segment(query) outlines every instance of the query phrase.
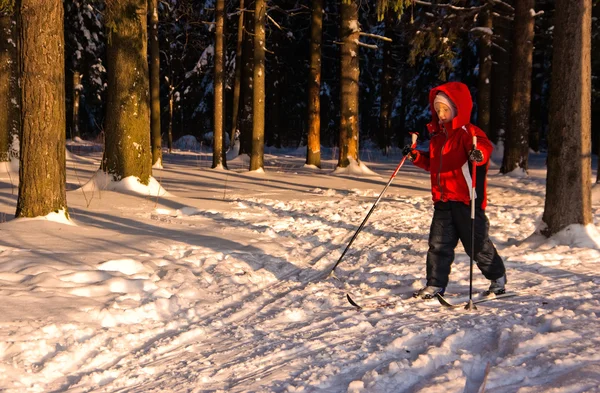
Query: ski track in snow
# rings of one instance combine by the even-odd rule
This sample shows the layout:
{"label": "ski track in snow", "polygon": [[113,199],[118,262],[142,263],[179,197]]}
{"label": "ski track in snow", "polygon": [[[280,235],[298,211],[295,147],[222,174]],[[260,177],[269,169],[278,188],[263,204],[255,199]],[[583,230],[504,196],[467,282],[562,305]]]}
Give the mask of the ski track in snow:
{"label": "ski track in snow", "polygon": [[[502,180],[506,187],[490,188],[489,203],[490,233],[507,264],[510,290],[523,291],[520,297],[481,304],[477,312],[453,311],[408,297],[423,284],[431,210],[430,197],[409,197],[393,193],[385,197],[337,270],[342,282],[325,277],[374,201],[378,192],[313,190],[314,199],[281,201],[258,197],[231,196],[230,209],[223,211],[197,209],[141,211],[134,214],[164,228],[192,228],[199,232],[206,224],[220,229],[224,238],[243,236],[264,253],[220,251],[166,239],[147,244],[147,252],[93,265],[76,265],[61,261],[60,255],[39,266],[27,250],[1,248],[0,292],[9,302],[21,295],[41,299],[72,297],[74,305],[63,318],[16,318],[0,325],[0,390],[6,392],[309,392],[477,392],[484,379],[486,364],[492,366],[485,385],[488,392],[597,392],[600,361],[598,326],[588,323],[600,315],[599,279],[593,265],[599,258],[597,250],[533,244],[524,238],[534,231],[543,210],[544,185],[532,179]],[[467,292],[469,259],[459,245],[448,293],[450,301]],[[362,299],[393,296],[399,300],[395,307],[356,311],[344,299],[348,290]],[[487,289],[487,282],[475,268],[474,287],[479,291]]]}

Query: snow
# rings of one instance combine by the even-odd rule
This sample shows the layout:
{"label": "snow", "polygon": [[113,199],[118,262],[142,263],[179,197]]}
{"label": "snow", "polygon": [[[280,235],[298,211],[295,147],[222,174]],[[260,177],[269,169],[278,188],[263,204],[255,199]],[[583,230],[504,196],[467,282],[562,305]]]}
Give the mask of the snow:
{"label": "snow", "polygon": [[[600,354],[598,347],[600,237],[596,225],[571,226],[549,240],[538,234],[544,204],[545,184],[544,154],[531,154],[527,177],[502,176],[494,163],[489,176],[489,205],[490,233],[508,269],[508,288],[521,293],[516,297],[479,304],[477,311],[442,309],[437,302],[412,299],[409,294],[423,285],[428,232],[432,213],[429,176],[407,161],[337,269],[338,280],[326,277],[401,160],[401,153],[394,148],[387,157],[367,149],[345,172],[337,169],[335,150],[321,148],[322,170],[304,165],[306,148],[289,150],[265,148],[265,171],[248,172],[248,159],[240,156],[228,163],[229,170],[212,170],[209,148],[163,153],[163,169],[154,168],[152,185],[147,187],[130,178],[117,183],[98,174],[102,152],[83,142],[70,141],[67,159],[67,197],[72,226],[50,219],[13,219],[17,196],[6,172],[0,173],[0,295],[0,392],[370,392],[478,392],[484,384],[486,392],[599,392]],[[465,301],[469,286],[469,258],[459,245],[447,293],[451,302]],[[344,298],[349,292],[363,304],[394,299],[395,306],[355,311]],[[488,281],[475,268],[473,285],[476,292],[487,289]],[[600,204],[592,204],[595,224],[600,216]],[[90,188],[104,185],[103,191],[90,198]]]}
{"label": "snow", "polygon": [[131,176],[118,180],[114,180],[112,175],[106,173],[99,169],[92,177],[81,189],[82,192],[87,192],[92,193],[103,190],[114,191],[123,193],[136,194],[146,196],[162,196],[167,197],[171,196],[159,183],[154,177],[150,177],[148,185],[142,184],[137,177]]}
{"label": "snow", "polygon": [[45,220],[57,223],[68,225],[77,225],[73,221],[68,219],[65,209],[62,209],[55,212],[52,212],[45,216],[36,217],[30,218],[19,218],[16,220],[27,221]]}
{"label": "snow", "polygon": [[493,36],[493,31],[491,28],[485,27],[475,27],[470,29],[471,32],[478,32],[484,34]]}

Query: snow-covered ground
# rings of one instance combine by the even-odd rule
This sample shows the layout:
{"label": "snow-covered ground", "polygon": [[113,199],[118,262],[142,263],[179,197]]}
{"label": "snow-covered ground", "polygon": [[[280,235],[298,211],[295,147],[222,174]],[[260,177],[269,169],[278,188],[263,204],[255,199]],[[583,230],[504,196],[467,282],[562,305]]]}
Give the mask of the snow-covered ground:
{"label": "snow-covered ground", "polygon": [[[163,169],[154,169],[154,176],[168,195],[123,193],[90,186],[99,165],[100,151],[71,143],[68,158],[68,205],[74,226],[50,220],[13,220],[17,196],[16,173],[0,172],[0,392],[400,392],[600,392],[600,297],[598,263],[600,256],[595,228],[576,228],[549,240],[533,236],[543,211],[545,184],[544,157],[532,155],[530,177],[501,176],[491,169],[488,213],[491,235],[508,267],[509,289],[520,292],[518,297],[479,304],[477,311],[443,309],[436,301],[416,301],[409,294],[423,285],[428,232],[432,212],[428,175],[410,164],[405,165],[337,270],[340,281],[326,277],[327,269],[336,261],[401,159],[398,152],[387,158],[367,149],[362,160],[375,175],[333,174],[336,151],[323,150],[323,170],[305,167],[303,151],[267,150],[265,173],[247,173],[248,159],[239,157],[229,163],[230,171],[209,169],[213,161],[207,152],[180,150],[164,156]],[[458,303],[468,293],[469,259],[459,245],[447,297]],[[354,310],[344,298],[349,292],[364,305],[393,301],[391,307]],[[476,269],[474,287],[478,293],[489,285]],[[600,206],[594,204],[594,220],[600,219]]]}

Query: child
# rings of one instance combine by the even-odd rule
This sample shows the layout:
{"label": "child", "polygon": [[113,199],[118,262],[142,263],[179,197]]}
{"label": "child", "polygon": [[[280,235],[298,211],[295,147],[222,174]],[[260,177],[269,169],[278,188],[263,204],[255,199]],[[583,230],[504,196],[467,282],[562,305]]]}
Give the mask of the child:
{"label": "child", "polygon": [[[472,98],[466,85],[459,82],[450,82],[431,89],[429,97],[432,120],[428,125],[431,138],[428,152],[412,149],[408,144],[403,150],[403,154],[416,165],[430,172],[434,211],[429,237],[429,247],[426,263],[426,286],[413,295],[425,299],[433,298],[438,293],[443,295],[447,286],[452,263],[455,255],[455,248],[460,239],[467,254],[471,256],[472,223],[471,218],[471,163],[476,162],[475,229],[475,253],[473,257],[484,276],[492,282],[486,294],[501,294],[505,292],[506,276],[504,263],[488,235],[489,223],[485,213],[486,202],[487,170],[493,147],[486,135],[482,130],[470,123],[472,107]],[[477,136],[477,147],[473,150],[473,135]]]}

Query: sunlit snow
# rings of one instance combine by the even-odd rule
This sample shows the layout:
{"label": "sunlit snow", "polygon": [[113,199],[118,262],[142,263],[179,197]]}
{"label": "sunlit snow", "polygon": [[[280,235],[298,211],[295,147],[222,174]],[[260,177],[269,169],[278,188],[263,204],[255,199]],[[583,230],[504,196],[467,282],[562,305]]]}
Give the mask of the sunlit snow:
{"label": "sunlit snow", "polygon": [[[359,161],[340,174],[336,151],[321,147],[321,170],[305,166],[307,148],[287,150],[265,148],[265,173],[248,173],[248,156],[242,155],[227,163],[229,170],[212,171],[212,156],[205,146],[163,153],[163,169],[154,168],[151,186],[142,186],[135,178],[114,182],[99,171],[102,150],[89,144],[70,142],[67,158],[67,196],[70,216],[76,227],[47,220],[14,220],[17,179],[0,172],[0,391],[10,393],[35,392],[351,392],[355,393],[402,392],[474,392],[519,393],[597,392],[600,358],[598,331],[600,311],[598,226],[573,226],[549,239],[539,235],[545,192],[545,155],[530,155],[528,177],[499,176],[497,162],[490,168],[488,213],[491,235],[508,269],[508,288],[519,296],[480,304],[477,311],[443,309],[436,301],[413,300],[410,294],[424,284],[428,232],[432,213],[429,176],[407,161],[335,272],[339,280],[327,276],[403,156],[394,148],[386,157],[365,145]],[[466,301],[469,288],[469,259],[459,244],[447,293],[450,302]],[[475,268],[473,286],[477,298],[488,282]],[[366,308],[358,312],[345,300],[348,292]],[[594,224],[598,224],[600,205],[593,203]]]}

